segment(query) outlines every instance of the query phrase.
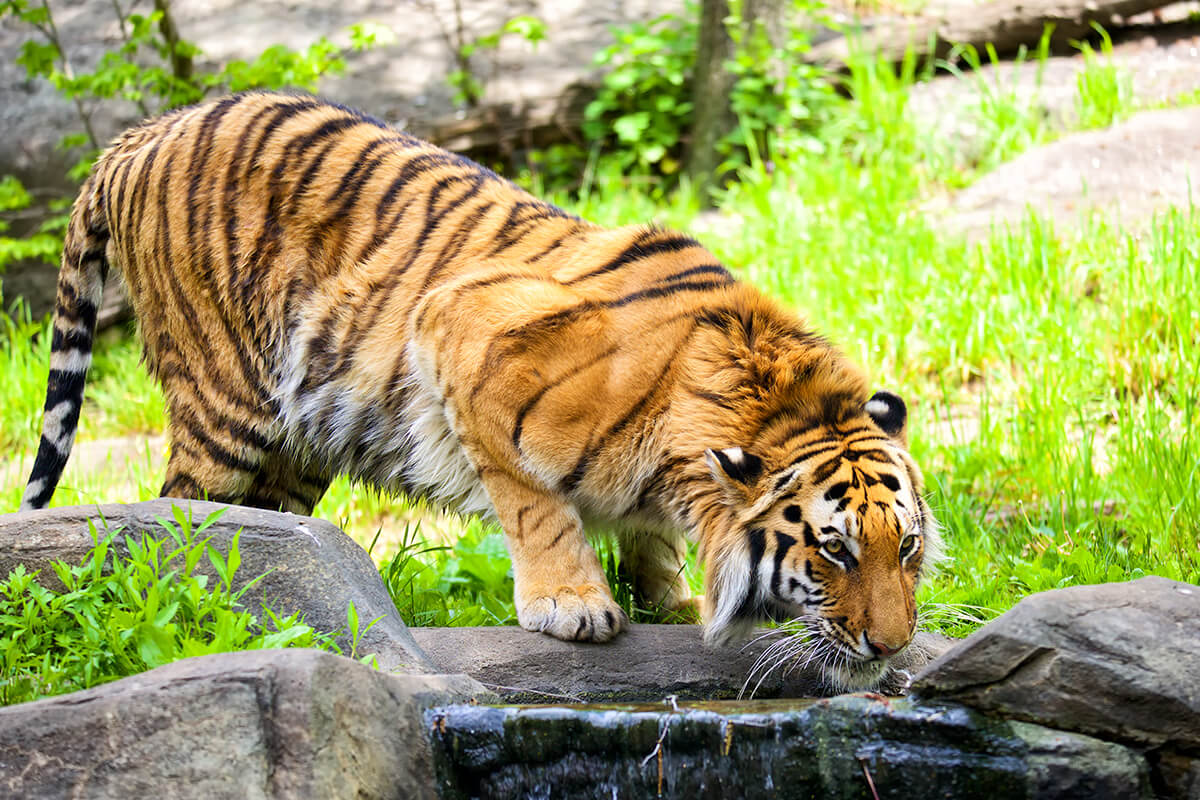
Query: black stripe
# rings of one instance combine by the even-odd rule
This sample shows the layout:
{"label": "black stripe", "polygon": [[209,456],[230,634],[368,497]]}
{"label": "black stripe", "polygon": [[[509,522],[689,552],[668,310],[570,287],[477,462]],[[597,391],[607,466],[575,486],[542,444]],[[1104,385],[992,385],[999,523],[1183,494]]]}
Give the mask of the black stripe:
{"label": "black stripe", "polygon": [[843,454],[840,454],[826,461],[816,468],[810,480],[815,484],[820,484],[834,475],[841,468],[843,461]]}
{"label": "black stripe", "polygon": [[776,550],[774,556],[774,565],[771,583],[771,592],[776,596],[780,596],[779,587],[781,582],[783,561],[790,550],[797,542],[796,538],[777,530],[773,532],[776,540]]}
{"label": "black stripe", "polygon": [[520,452],[520,442],[525,418],[547,393],[574,377],[607,359],[619,351],[620,345],[614,345],[594,357],[571,368],[555,379],[545,384],[527,400],[517,412],[512,436],[512,440],[515,448]]}
{"label": "black stripe", "polygon": [[634,404],[616,424],[612,426],[592,444],[585,447],[575,467],[561,484],[561,489],[564,494],[570,494],[581,480],[591,459],[604,447],[607,442],[617,435],[648,405],[652,398],[659,394],[665,385],[663,379],[676,365],[676,357],[695,329],[694,323],[692,328],[680,338],[672,352],[668,356],[656,377],[648,384],[651,388]]}
{"label": "black stripe", "polygon": [[692,389],[691,393],[695,396],[727,410],[737,410],[737,406],[729,400],[713,392],[703,391]]}
{"label": "black stripe", "polygon": [[820,543],[815,534],[812,527],[808,522],[803,522],[803,537],[805,546],[811,549],[816,549],[820,547]]}
{"label": "black stripe", "polygon": [[755,616],[760,603],[759,592],[759,568],[765,553],[765,529],[757,528],[750,531],[748,535],[749,547],[749,581],[747,593],[734,616],[740,618]]}
{"label": "black stripe", "polygon": [[680,234],[668,234],[666,238],[644,244],[640,240],[636,240],[625,248],[620,254],[600,267],[565,281],[569,285],[583,281],[599,275],[614,271],[630,263],[663,253],[679,252],[686,249],[700,246],[696,240]]}
{"label": "black stripe", "polygon": [[603,305],[608,308],[617,308],[638,301],[673,295],[679,292],[707,291],[728,286],[728,282],[716,281],[679,283],[645,289],[612,300],[604,301]]}
{"label": "black stripe", "polygon": [[732,275],[724,266],[717,264],[707,264],[692,267],[657,280],[656,283],[661,283],[674,282],[682,279],[688,277],[701,274],[713,274],[723,276],[728,282],[732,282],[734,279]]}
{"label": "black stripe", "polygon": [[231,470],[253,474],[257,473],[261,466],[260,463],[244,459],[222,445],[209,435],[209,427],[200,420],[191,408],[174,403],[171,410],[171,422],[183,427],[192,440],[202,447],[212,461]]}
{"label": "black stripe", "polygon": [[96,326],[97,308],[90,300],[79,298],[73,286],[60,283],[58,290],[60,296],[56,302],[55,315],[59,321],[81,327],[89,332],[93,332]]}
{"label": "black stripe", "polygon": [[560,530],[554,538],[544,549],[549,550],[557,546],[563,537],[575,529],[573,525],[568,525]]}
{"label": "black stripe", "polygon": [[826,491],[824,495],[825,500],[830,501],[842,498],[850,487],[848,482],[843,481],[832,485]]}
{"label": "black stripe", "polygon": [[525,263],[531,265],[547,257],[553,252],[563,246],[566,239],[572,236],[577,235],[578,231],[573,232],[557,238],[542,250],[532,255],[525,258]]}
{"label": "black stripe", "polygon": [[50,369],[48,375],[46,400],[43,411],[50,411],[62,402],[66,400],[74,401],[78,407],[83,397],[86,373],[82,371]]}
{"label": "black stripe", "polygon": [[[488,253],[486,257],[491,258],[519,243],[524,236],[540,227],[535,223],[548,219],[577,219],[558,208],[537,200],[523,201],[513,203],[506,219],[498,231],[496,244]],[[534,212],[527,215],[522,214],[528,210]]]}

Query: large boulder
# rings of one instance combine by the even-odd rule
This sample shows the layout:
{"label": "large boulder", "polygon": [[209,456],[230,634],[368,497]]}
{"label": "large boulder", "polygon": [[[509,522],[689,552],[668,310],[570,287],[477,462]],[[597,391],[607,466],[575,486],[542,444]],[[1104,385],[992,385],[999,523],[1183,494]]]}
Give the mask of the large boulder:
{"label": "large boulder", "polygon": [[1048,725],[1136,743],[1176,746],[1200,752],[1200,587],[1152,576],[1125,583],[1079,586],[1031,595],[931,663],[915,680],[913,690],[923,696],[951,699],[974,707]]}
{"label": "large boulder", "polygon": [[[657,701],[671,695],[681,699],[808,697],[830,694],[816,667],[788,662],[769,668],[760,660],[774,639],[768,632],[742,646],[716,648],[704,646],[699,625],[634,625],[613,640],[601,645],[566,642],[511,627],[471,628],[414,628],[410,631],[421,648],[441,671],[470,674],[509,703]],[[911,646],[892,661],[894,665],[879,690],[886,694],[899,694],[906,690],[908,678],[954,642],[936,634],[919,633]]]}
{"label": "large boulder", "polygon": [[1200,129],[1200,108],[1191,107],[1143,112],[1105,129],[1072,133],[1052,143],[1032,149],[993,170],[951,199],[944,226],[975,238],[987,234],[992,225],[1017,225],[1032,211],[1062,227],[1074,226],[1092,211],[1104,212],[1128,225],[1139,225],[1172,206],[1186,210],[1200,182],[1200,143],[1194,133]]}
{"label": "large boulder", "polygon": [[1031,595],[931,663],[914,681],[913,691],[920,697],[955,701],[996,715],[1025,720],[1139,746],[1151,752],[1165,795],[1200,798],[1200,587],[1157,577],[1146,577],[1131,582],[1074,587]]}
{"label": "large boulder", "polygon": [[[410,635],[367,552],[336,527],[316,518],[215,503],[161,498],[141,503],[64,507],[0,515],[0,575],[6,575],[19,563],[31,571],[43,570],[39,578],[52,588],[58,581],[48,566],[54,559],[76,564],[93,545],[89,521],[100,531],[121,529],[126,534],[147,534],[161,539],[170,535],[157,519],[173,521],[173,506],[187,510],[196,527],[213,512],[222,511],[222,516],[203,533],[221,553],[227,554],[234,535],[240,532],[239,547],[242,562],[235,581],[240,586],[260,575],[266,575],[243,597],[246,604],[266,606],[280,616],[300,612],[307,623],[319,632],[336,633],[343,652],[350,652],[350,633],[347,629],[348,604],[353,601],[362,627],[379,618],[358,642],[358,655],[375,654],[380,668],[388,671],[431,672],[437,671]],[[197,571],[213,573],[206,559],[201,559]],[[123,546],[122,537],[117,537],[117,546]]]}
{"label": "large boulder", "polygon": [[93,800],[125,800],[136,797],[250,800],[260,798],[435,798],[430,746],[420,714],[426,706],[471,700],[479,686],[465,676],[385,675],[346,658],[319,651],[298,649],[224,654],[183,660],[131,678],[72,694],[0,709],[0,796],[30,800],[84,796]]}

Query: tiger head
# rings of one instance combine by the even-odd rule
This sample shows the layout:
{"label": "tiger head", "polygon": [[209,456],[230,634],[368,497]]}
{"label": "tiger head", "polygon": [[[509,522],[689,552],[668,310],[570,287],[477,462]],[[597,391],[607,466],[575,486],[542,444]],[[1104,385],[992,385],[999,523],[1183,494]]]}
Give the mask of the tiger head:
{"label": "tiger head", "polygon": [[922,495],[922,475],[906,451],[906,406],[898,396],[880,391],[852,413],[829,423],[800,426],[782,442],[758,442],[759,451],[737,447],[706,451],[707,465],[722,491],[725,515],[714,536],[702,536],[708,566],[705,597],[706,641],[725,643],[745,634],[755,622],[767,618],[787,620],[808,643],[794,650],[805,661],[820,665],[828,681],[841,690],[873,687],[883,676],[888,659],[911,643],[916,623],[915,590],[924,566],[936,558],[939,530]]}

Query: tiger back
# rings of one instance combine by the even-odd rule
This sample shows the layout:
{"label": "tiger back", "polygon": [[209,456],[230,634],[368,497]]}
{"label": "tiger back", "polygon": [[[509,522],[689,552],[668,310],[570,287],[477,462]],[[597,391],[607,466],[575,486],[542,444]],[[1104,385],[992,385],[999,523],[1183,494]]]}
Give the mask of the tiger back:
{"label": "tiger back", "polygon": [[[606,641],[628,624],[584,535],[585,520],[618,537],[622,560],[644,602],[673,609],[701,602],[710,642],[728,641],[768,614],[811,619],[810,633],[834,650],[830,674],[844,685],[866,684],[913,636],[915,583],[938,535],[905,441],[906,408],[895,395],[869,392],[864,376],[821,337],[730,272],[692,237],[651,227],[604,229],[538,200],[490,171],[354,111],[305,96],[249,93],[173,112],[125,133],[98,161],[73,208],[60,276],[43,435],[22,507],[48,505],[70,450],[78,419],[100,291],[111,263],[124,273],[151,371],[164,387],[171,449],[162,494],[310,513],[335,475],[345,474],[389,492],[401,492],[498,518],[512,557],[520,624],[565,639]],[[705,597],[693,599],[681,574],[689,536],[707,563]]]}

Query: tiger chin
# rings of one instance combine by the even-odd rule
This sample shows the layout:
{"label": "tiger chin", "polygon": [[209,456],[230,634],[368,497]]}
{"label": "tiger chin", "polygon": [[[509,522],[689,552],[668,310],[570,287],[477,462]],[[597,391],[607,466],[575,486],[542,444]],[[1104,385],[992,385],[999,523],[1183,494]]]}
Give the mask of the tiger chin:
{"label": "tiger chin", "polygon": [[150,370],[163,387],[171,449],[161,493],[308,514],[339,473],[378,488],[492,516],[502,525],[513,565],[517,616],[522,627],[568,640],[604,642],[629,625],[584,534],[584,519],[616,534],[623,565],[643,603],[667,609],[696,604],[681,576],[688,538],[696,541],[707,572],[702,611],[710,644],[732,643],[767,615],[792,617],[827,653],[821,667],[840,686],[865,687],[913,635],[915,586],[938,541],[918,470],[906,450],[904,404],[896,395],[871,392],[862,373],[800,319],[734,276],[695,239],[653,226],[605,229],[541,201],[481,166],[394,129],[365,114],[304,95],[246,93],[167,113],[126,132],[98,160],[74,204],[62,255],[42,437],[21,507],[48,506],[74,441],[103,286],[112,267],[124,274]]}

